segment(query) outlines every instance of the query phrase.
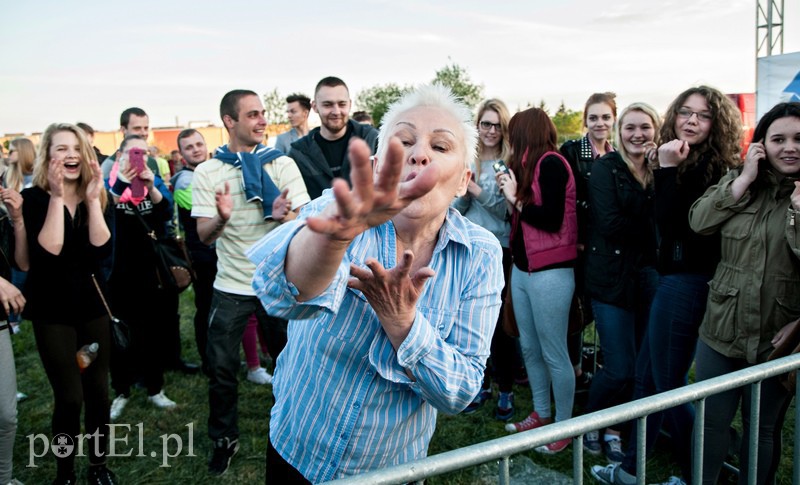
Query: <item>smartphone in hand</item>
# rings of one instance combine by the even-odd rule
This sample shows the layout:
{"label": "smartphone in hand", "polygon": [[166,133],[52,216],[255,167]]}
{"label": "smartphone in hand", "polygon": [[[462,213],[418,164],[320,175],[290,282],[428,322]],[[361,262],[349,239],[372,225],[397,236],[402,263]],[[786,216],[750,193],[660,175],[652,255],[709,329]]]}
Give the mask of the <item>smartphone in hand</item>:
{"label": "smartphone in hand", "polygon": [[131,182],[131,195],[138,198],[144,197],[144,184],[138,176],[145,168],[145,150],[134,147],[129,150],[128,159],[129,166],[133,168],[137,175]]}
{"label": "smartphone in hand", "polygon": [[509,170],[503,160],[498,160],[493,163],[493,167],[494,171],[498,174],[502,173],[509,174]]}

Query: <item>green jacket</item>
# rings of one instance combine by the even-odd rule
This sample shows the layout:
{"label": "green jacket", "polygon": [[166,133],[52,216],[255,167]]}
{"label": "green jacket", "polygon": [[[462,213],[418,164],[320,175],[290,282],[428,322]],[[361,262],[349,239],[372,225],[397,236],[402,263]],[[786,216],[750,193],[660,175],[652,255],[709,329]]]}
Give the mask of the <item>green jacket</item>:
{"label": "green jacket", "polygon": [[711,187],[693,205],[689,214],[691,228],[698,233],[708,235],[719,231],[721,236],[721,260],[711,281],[707,308],[700,330],[700,338],[713,349],[728,357],[746,359],[750,364],[764,362],[772,349],[771,339],[783,326],[800,317],[800,221],[793,225],[793,214],[790,210],[790,195],[794,189],[793,181],[768,171],[762,174],[765,182],[755,194],[749,188],[739,201],[734,202],[731,193],[731,184],[741,171],[733,170],[723,177],[717,185]]}

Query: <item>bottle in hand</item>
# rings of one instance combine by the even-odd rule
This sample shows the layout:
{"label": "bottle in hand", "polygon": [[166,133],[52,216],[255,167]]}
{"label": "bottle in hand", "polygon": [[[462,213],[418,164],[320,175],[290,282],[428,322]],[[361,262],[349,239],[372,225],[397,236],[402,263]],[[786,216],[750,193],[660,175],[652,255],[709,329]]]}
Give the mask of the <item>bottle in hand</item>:
{"label": "bottle in hand", "polygon": [[98,343],[95,342],[90,344],[86,344],[77,351],[76,356],[77,362],[81,372],[83,372],[96,358],[99,347]]}

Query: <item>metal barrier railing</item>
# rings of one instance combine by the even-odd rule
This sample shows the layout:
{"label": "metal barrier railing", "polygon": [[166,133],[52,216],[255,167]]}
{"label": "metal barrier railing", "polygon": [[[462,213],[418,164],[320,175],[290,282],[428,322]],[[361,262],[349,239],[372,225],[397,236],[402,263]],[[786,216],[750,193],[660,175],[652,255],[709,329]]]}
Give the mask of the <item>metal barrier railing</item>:
{"label": "metal barrier railing", "polygon": [[[800,368],[800,353],[761,364],[642,399],[525,432],[499,438],[428,457],[420,460],[334,481],[329,484],[369,485],[414,483],[427,478],[493,461],[499,460],[499,484],[509,484],[509,457],[561,439],[573,437],[573,482],[579,485],[583,483],[583,455],[582,438],[584,433],[631,420],[637,419],[637,484],[644,484],[646,478],[645,457],[646,419],[647,415],[694,401],[696,408],[694,430],[693,483],[700,484],[702,475],[702,458],[705,397],[747,385],[753,385],[751,396],[750,439],[748,483],[756,483],[760,387],[761,381]],[[800,446],[794,446],[792,482],[800,485]],[[800,443],[800,406],[795,405],[795,418],[794,443]],[[800,389],[800,372],[797,373],[797,384]]]}

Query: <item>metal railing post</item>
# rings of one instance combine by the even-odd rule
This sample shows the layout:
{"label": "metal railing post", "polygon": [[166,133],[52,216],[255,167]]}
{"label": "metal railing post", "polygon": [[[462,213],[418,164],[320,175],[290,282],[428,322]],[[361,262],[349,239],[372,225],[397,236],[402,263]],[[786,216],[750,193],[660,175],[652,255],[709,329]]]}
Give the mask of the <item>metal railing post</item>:
{"label": "metal railing post", "polygon": [[[800,485],[800,446],[797,445],[800,443],[800,405],[795,401],[795,421],[794,432],[793,455],[793,464],[792,483],[795,485]],[[800,372],[797,372],[795,378],[795,389],[800,388]]]}
{"label": "metal railing post", "polygon": [[[748,452],[749,463],[747,472],[748,474],[748,483],[757,483],[759,426],[760,416],[761,388],[762,381],[758,381],[751,384],[750,415],[749,443]],[[740,465],[740,473],[745,472]]]}
{"label": "metal railing post", "polygon": [[645,485],[646,481],[646,442],[647,432],[646,428],[647,424],[647,416],[643,416],[637,419],[637,448],[636,452],[637,460],[637,470],[636,468],[637,485]]}
{"label": "metal railing post", "polygon": [[583,481],[583,435],[579,435],[573,439],[573,485],[582,485]]}
{"label": "metal railing post", "polygon": [[705,398],[695,401],[695,419],[693,427],[692,453],[693,457],[692,470],[692,485],[702,485],[703,464],[704,442],[705,403]]}
{"label": "metal railing post", "polygon": [[498,466],[499,470],[499,485],[509,485],[510,481],[510,456],[505,456],[500,459]]}

